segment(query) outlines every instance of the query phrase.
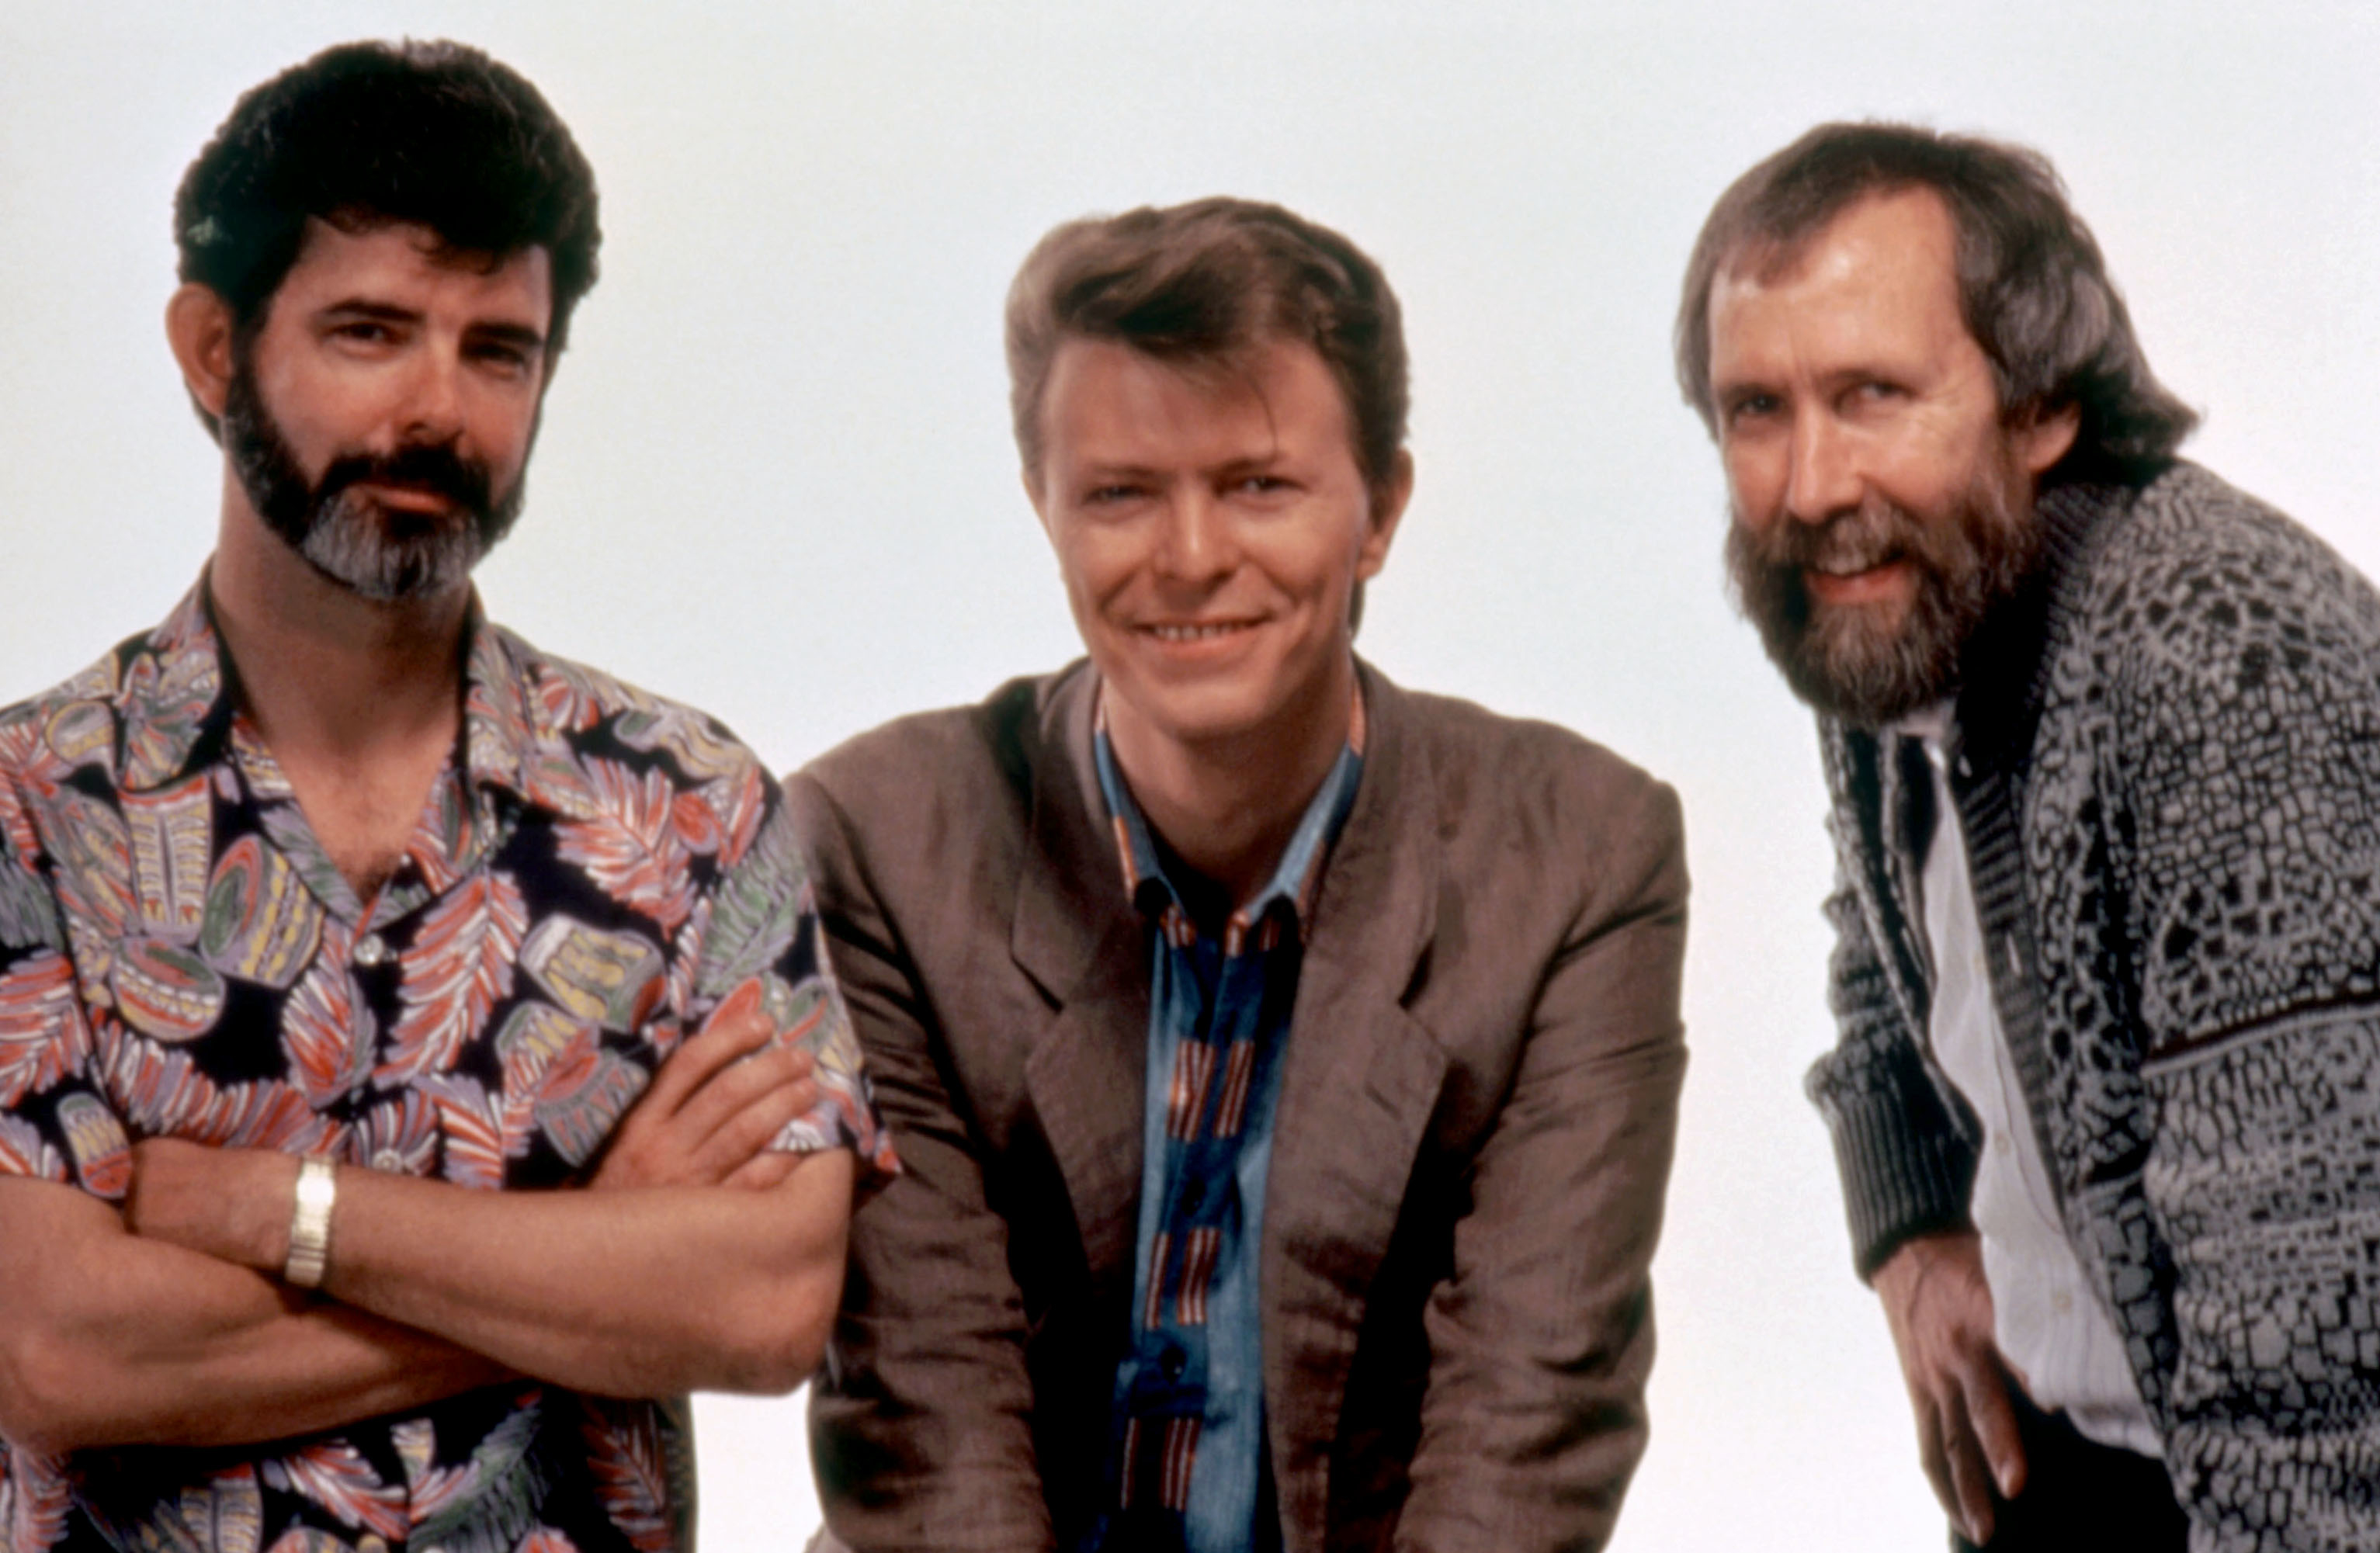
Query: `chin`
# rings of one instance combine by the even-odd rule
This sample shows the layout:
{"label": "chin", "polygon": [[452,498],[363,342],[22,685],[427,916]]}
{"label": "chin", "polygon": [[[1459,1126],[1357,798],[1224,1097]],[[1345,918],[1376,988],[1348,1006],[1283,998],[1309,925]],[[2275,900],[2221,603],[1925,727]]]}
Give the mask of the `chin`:
{"label": "chin", "polygon": [[1235,741],[1263,731],[1279,713],[1260,697],[1235,686],[1154,686],[1106,675],[1111,695],[1142,726],[1172,743],[1187,747]]}

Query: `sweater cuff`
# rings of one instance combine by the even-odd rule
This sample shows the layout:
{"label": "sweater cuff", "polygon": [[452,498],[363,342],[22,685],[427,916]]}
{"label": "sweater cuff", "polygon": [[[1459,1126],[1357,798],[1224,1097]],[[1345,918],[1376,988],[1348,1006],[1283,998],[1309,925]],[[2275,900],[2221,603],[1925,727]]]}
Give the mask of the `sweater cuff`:
{"label": "sweater cuff", "polygon": [[1856,1271],[1864,1281],[1904,1241],[1923,1233],[1966,1227],[1975,1160],[1973,1150],[1951,1129],[1912,1117],[1898,1097],[1888,1094],[1829,1098],[1821,1106],[1830,1128],[1845,1197]]}

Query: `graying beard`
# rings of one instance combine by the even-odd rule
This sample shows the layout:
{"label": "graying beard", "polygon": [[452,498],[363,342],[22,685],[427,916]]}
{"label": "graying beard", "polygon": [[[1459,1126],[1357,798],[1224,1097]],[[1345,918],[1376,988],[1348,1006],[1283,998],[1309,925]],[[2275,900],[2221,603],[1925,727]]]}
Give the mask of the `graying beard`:
{"label": "graying beard", "polygon": [[477,523],[469,521],[444,527],[424,537],[393,540],[377,533],[371,516],[359,510],[354,491],[343,491],[327,510],[317,513],[298,548],[300,554],[321,572],[369,600],[385,604],[437,595],[463,584],[483,553]]}

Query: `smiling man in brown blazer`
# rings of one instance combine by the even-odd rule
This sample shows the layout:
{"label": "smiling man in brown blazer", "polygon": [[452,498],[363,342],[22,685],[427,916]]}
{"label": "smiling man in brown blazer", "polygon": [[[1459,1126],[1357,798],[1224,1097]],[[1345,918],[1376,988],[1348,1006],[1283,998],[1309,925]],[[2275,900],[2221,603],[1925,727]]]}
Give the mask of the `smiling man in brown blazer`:
{"label": "smiling man in brown blazer", "polygon": [[1056,552],[1089,661],[1004,687],[981,706],[904,719],[825,756],[789,783],[837,966],[905,1172],[855,1215],[846,1299],[811,1415],[831,1547],[951,1549],[1575,1548],[1604,1542],[1647,1435],[1642,1394],[1654,1351],[1648,1289],[1684,1056],[1677,1009],[1686,893],[1678,806],[1669,788],[1571,733],[1398,689],[1352,652],[1363,582],[1379,571],[1412,487],[1400,315],[1379,269],[1343,238],[1274,207],[1220,200],[1059,227],[1027,259],[1008,305],[1013,403],[1026,488]]}

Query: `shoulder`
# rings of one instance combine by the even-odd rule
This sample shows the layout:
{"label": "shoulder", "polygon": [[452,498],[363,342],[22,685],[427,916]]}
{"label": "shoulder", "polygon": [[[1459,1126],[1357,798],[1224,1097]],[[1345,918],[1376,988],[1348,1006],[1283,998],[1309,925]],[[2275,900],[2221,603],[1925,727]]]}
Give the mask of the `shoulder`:
{"label": "shoulder", "polygon": [[[1526,894],[1563,916],[1639,900],[1647,893],[1682,898],[1685,890],[1683,821],[1678,796],[1670,785],[1603,746],[1559,724],[1497,714],[1464,699],[1386,687],[1409,746],[1422,755],[1446,883]],[[1420,819],[1391,798],[1392,810]]]}
{"label": "shoulder", "polygon": [[789,781],[821,789],[860,808],[887,806],[997,785],[1005,786],[1028,777],[1031,765],[1039,756],[1039,726],[1047,702],[1062,674],[1012,679],[982,702],[905,715],[849,739],[802,767]]}
{"label": "shoulder", "polygon": [[0,710],[0,787],[20,794],[51,792],[67,772],[86,765],[106,769],[108,783],[113,786],[117,727],[116,705],[126,694],[125,666],[139,659],[150,640],[145,633],[128,639],[80,673],[38,694]]}
{"label": "shoulder", "polygon": [[1553,836],[1591,840],[1619,832],[1634,833],[1648,826],[1673,835],[1679,828],[1677,797],[1668,784],[1607,747],[1559,723],[1498,714],[1466,699],[1390,687],[1415,744],[1425,755],[1437,800],[1440,831],[1453,834],[1482,824],[1506,830],[1515,818],[1534,831],[1542,829]]}
{"label": "shoulder", "polygon": [[[642,758],[663,757],[685,786],[769,784],[767,770],[758,757],[719,720],[695,707],[640,688],[603,671],[540,649],[506,627],[485,625],[486,646],[473,674],[480,680],[500,672],[516,690],[529,736],[564,745],[578,755],[628,752]],[[507,708],[489,705],[475,684],[471,716],[503,715]]]}
{"label": "shoulder", "polygon": [[2380,675],[2380,594],[2321,540],[2282,514],[2193,464],[2180,462],[2138,493],[2092,557],[2075,645],[2091,656],[2094,669],[2119,684],[2179,677],[2210,690],[2253,690],[2270,678]]}
{"label": "shoulder", "polygon": [[1079,689],[1084,671],[1079,663],[1057,673],[1010,680],[980,703],[909,714],[856,736],[817,758],[786,778],[785,790],[798,831],[806,844],[829,860],[846,849],[885,859],[910,855],[953,860],[957,855],[1011,848],[1029,827],[1037,774],[1048,762],[1067,758],[1056,745],[1054,701]]}
{"label": "shoulder", "polygon": [[913,811],[919,803],[945,806],[954,803],[995,807],[1026,802],[1034,769],[1048,754],[1043,731],[1050,700],[1079,669],[1007,681],[982,702],[908,714],[853,737],[808,763],[787,779],[790,787],[815,789],[855,814]]}

